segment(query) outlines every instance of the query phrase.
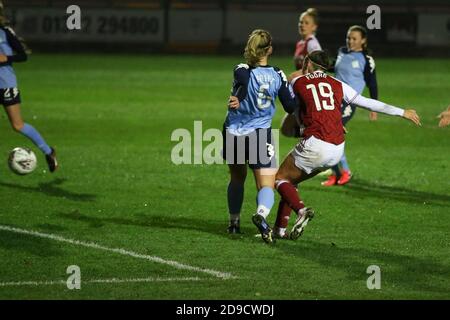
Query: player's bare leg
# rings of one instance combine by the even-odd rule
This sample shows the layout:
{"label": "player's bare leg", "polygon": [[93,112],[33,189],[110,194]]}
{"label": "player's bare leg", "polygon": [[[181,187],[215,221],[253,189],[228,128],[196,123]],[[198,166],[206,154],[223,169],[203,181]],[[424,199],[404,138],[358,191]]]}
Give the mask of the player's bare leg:
{"label": "player's bare leg", "polygon": [[56,158],[56,154],[54,148],[48,146],[45,141],[36,129],[32,126],[24,122],[21,115],[20,108],[20,104],[19,103],[8,106],[6,106],[5,109],[12,127],[15,131],[21,133],[27,137],[44,153],[49,167],[49,171],[53,172],[57,169],[58,165]]}
{"label": "player's bare leg", "polygon": [[13,129],[15,131],[20,133],[21,130],[24,126],[24,122],[23,122],[20,110],[20,104],[15,104],[4,108],[8,117],[8,118]]}
{"label": "player's bare leg", "polygon": [[298,192],[295,186],[301,182],[311,178],[318,174],[320,171],[316,171],[309,174],[300,169],[295,165],[294,158],[290,153],[283,162],[276,176],[276,186],[278,191],[287,205],[299,215],[291,231],[290,238],[296,240],[302,233],[309,220],[313,218],[314,214],[313,209],[306,207],[299,197]]}
{"label": "player's bare leg", "polygon": [[274,188],[276,173],[277,173],[277,169],[269,168],[263,168],[261,169],[257,169],[253,170],[253,172],[257,189],[260,190],[264,187]]}

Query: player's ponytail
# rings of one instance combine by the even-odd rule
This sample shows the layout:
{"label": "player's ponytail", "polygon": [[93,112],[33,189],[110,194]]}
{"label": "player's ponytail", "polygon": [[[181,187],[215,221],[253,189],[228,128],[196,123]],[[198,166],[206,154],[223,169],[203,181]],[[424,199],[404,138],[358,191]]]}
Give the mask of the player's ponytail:
{"label": "player's ponytail", "polygon": [[265,30],[259,29],[255,29],[250,35],[247,42],[244,53],[244,57],[247,63],[251,66],[256,66],[261,59],[262,58],[268,55],[270,48],[272,44],[272,38],[269,32]]}
{"label": "player's ponytail", "polygon": [[309,53],[305,59],[306,64],[308,58],[314,66],[314,70],[322,70],[326,71],[330,69],[332,66],[332,62],[327,52],[322,50],[316,50],[310,53]]}
{"label": "player's ponytail", "polygon": [[367,53],[369,51],[368,46],[368,34],[367,29],[362,26],[358,25],[353,25],[348,29],[347,33],[349,33],[353,31],[359,32],[361,36],[362,39],[365,39],[365,41],[362,46],[363,50],[363,51]]}

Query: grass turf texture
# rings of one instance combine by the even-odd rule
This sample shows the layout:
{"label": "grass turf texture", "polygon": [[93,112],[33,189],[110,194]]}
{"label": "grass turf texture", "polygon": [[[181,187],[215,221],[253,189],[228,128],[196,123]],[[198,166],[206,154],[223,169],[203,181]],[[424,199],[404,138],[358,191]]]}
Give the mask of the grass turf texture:
{"label": "grass turf texture", "polygon": [[[1,299],[111,299],[115,298],[184,299],[448,299],[450,287],[449,231],[450,227],[450,163],[449,128],[438,129],[436,115],[449,104],[450,64],[448,60],[377,60],[380,99],[395,105],[415,107],[422,118],[423,127],[419,128],[401,119],[380,115],[378,121],[369,123],[367,111],[360,109],[348,126],[347,157],[355,176],[348,186],[324,189],[317,177],[301,185],[301,195],[305,202],[316,210],[316,216],[298,241],[279,241],[271,247],[254,237],[256,230],[250,219],[255,209],[255,186],[250,171],[247,179],[242,218],[243,237],[231,238],[225,233],[228,222],[226,199],[228,173],[225,165],[175,165],[171,163],[171,150],[176,143],[169,139],[175,128],[186,128],[193,132],[193,120],[203,120],[203,128],[221,128],[232,79],[232,67],[242,59],[229,57],[52,55],[33,55],[28,63],[15,65],[21,90],[24,119],[34,125],[57,150],[61,167],[53,176],[46,171],[45,159],[27,139],[12,132],[3,113],[0,127],[2,163],[0,167],[0,224],[126,249],[200,267],[232,273],[240,279],[222,280],[211,276],[112,253],[0,230],[0,282],[67,280],[66,267],[74,264],[80,266],[83,280],[93,279],[163,277],[199,277],[206,280],[194,282],[126,283],[116,284],[82,283],[82,290],[68,290],[64,285],[0,287]],[[38,156],[38,169],[31,175],[21,177],[9,172],[6,162],[8,151],[17,146],[32,147]],[[368,265],[378,265],[381,269],[381,290],[367,290]],[[271,63],[290,72],[291,58],[272,58]],[[296,141],[281,137],[281,155],[285,155]],[[279,127],[282,111],[279,103],[273,127]],[[276,205],[268,220],[273,224],[276,214]]]}

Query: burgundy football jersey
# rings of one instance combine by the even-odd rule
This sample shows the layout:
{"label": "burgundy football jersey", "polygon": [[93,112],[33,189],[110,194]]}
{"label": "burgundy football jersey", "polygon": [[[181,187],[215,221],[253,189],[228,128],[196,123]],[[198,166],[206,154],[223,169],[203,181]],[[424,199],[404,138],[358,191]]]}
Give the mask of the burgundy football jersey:
{"label": "burgundy football jersey", "polygon": [[302,68],[303,61],[306,56],[311,52],[317,50],[321,50],[321,47],[317,39],[313,34],[312,36],[311,36],[304,40],[303,39],[297,42],[294,54],[294,58],[297,58],[296,65],[296,69],[298,70]]}
{"label": "burgundy football jersey", "polygon": [[338,80],[321,71],[317,71],[304,75],[293,80],[293,88],[299,99],[300,103],[300,113],[299,111],[300,123],[304,123],[305,129],[303,135],[306,138],[313,136],[324,141],[338,145],[344,142],[344,133],[341,114],[341,108],[344,98],[344,93],[343,84]]}

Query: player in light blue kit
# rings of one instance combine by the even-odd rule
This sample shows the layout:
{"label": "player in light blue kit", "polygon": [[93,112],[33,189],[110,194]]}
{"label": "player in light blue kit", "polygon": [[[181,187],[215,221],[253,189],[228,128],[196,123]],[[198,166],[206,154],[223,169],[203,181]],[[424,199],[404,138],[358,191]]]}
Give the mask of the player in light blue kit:
{"label": "player in light blue kit", "polygon": [[36,129],[29,124],[23,122],[20,111],[20,106],[21,100],[16,78],[12,63],[17,62],[22,62],[27,60],[27,54],[25,49],[21,42],[12,29],[7,26],[7,21],[3,14],[3,7],[0,5],[0,96],[0,104],[3,104],[13,129],[29,138],[44,154],[46,158],[50,172],[54,172],[58,166],[55,150],[48,145]]}
{"label": "player in light blue kit", "polygon": [[223,130],[223,156],[229,166],[231,179],[228,188],[228,204],[230,216],[230,224],[228,228],[230,234],[240,233],[240,213],[243,201],[244,185],[247,173],[247,164],[253,172],[258,192],[257,199],[257,209],[252,218],[253,223],[258,227],[264,241],[268,243],[272,242],[272,230],[265,221],[274,203],[274,185],[277,168],[275,157],[275,149],[271,131],[271,124],[275,111],[275,100],[278,96],[286,112],[292,113],[297,106],[296,98],[284,74],[280,69],[268,65],[268,58],[272,53],[272,42],[271,35],[266,30],[254,30],[250,35],[246,46],[244,55],[247,63],[237,65],[234,70],[234,80]]}
{"label": "player in light blue kit", "polygon": [[[347,34],[347,46],[339,49],[337,58],[334,69],[337,79],[344,82],[354,89],[357,93],[361,94],[367,85],[371,98],[377,100],[378,98],[378,93],[374,59],[368,55],[367,44],[367,31],[364,27],[355,25],[349,28]],[[341,162],[332,168],[333,172],[326,181],[322,182],[323,186],[343,185],[349,182],[352,175],[344,152]],[[356,109],[355,105],[348,105],[342,107],[342,118],[344,127],[353,116]],[[376,120],[377,114],[371,111],[370,116],[370,120]]]}

